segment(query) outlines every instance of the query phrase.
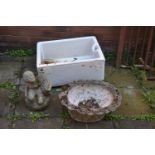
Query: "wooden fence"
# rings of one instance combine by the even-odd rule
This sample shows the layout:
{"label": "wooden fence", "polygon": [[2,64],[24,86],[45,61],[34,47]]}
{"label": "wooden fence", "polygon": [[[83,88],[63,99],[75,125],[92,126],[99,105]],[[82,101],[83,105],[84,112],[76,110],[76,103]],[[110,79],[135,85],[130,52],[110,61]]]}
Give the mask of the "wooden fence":
{"label": "wooden fence", "polygon": [[119,67],[125,67],[129,68],[132,66],[134,66],[148,71],[148,79],[153,80],[155,80],[155,31],[154,33],[155,30],[153,26],[151,27],[121,27],[119,40],[117,54],[116,66]]}
{"label": "wooden fence", "polygon": [[59,27],[53,26],[23,26],[25,27],[19,26],[2,26],[4,27],[0,27],[0,46],[1,48],[10,47],[33,47],[35,48],[37,42],[40,41],[68,38],[74,37],[89,36],[95,35],[99,41],[100,45],[104,48],[108,50],[108,49],[112,49],[116,51],[119,37],[120,29],[120,27],[106,27],[102,26],[102,27],[97,26],[93,27],[89,26],[74,26],[76,27],[68,26],[57,26]]}

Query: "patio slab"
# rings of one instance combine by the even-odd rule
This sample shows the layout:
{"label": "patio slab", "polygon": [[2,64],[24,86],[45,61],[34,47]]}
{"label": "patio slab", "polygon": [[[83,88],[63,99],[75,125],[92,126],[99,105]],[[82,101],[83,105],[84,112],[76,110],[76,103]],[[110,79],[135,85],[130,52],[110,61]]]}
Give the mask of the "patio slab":
{"label": "patio slab", "polygon": [[63,126],[64,129],[87,129],[87,124],[86,123],[78,122],[74,120],[69,117],[69,118],[64,121]]}
{"label": "patio slab", "polygon": [[88,129],[113,129],[114,128],[113,123],[112,121],[98,121],[100,122],[92,123],[87,123]]}
{"label": "patio slab", "polygon": [[129,116],[133,115],[148,114],[152,113],[152,111],[150,107],[146,104],[142,95],[142,91],[140,89],[128,88],[119,88],[119,90],[122,96],[122,102],[120,106],[115,112],[112,112],[115,114],[119,114]]}
{"label": "patio slab", "polygon": [[25,105],[25,99],[24,94],[25,93],[21,92],[20,91],[19,102],[16,106],[15,112],[20,113],[27,113],[31,111],[31,110],[28,109]]}
{"label": "patio slab", "polygon": [[118,121],[113,121],[114,125],[114,128],[119,129],[151,129],[152,127],[150,123],[151,122],[139,120],[131,121],[133,120],[120,120]]}
{"label": "patio slab", "polygon": [[5,118],[0,118],[0,129],[9,129],[9,124],[10,124],[8,120]]}
{"label": "patio slab", "polygon": [[16,121],[15,124],[14,128],[17,129],[58,129],[62,128],[63,123],[62,119],[58,118],[50,118],[47,120],[41,120],[34,122],[30,121],[32,120],[25,119]]}
{"label": "patio slab", "polygon": [[51,98],[50,101],[51,101],[48,107],[48,108],[45,109],[44,112],[48,113],[50,117],[60,117],[60,116],[62,112],[62,106],[58,97],[58,94],[51,94]]}
{"label": "patio slab", "polygon": [[[131,121],[127,120],[115,121],[102,121],[94,123],[82,123],[74,121],[70,118],[65,120],[65,123],[61,117],[61,115],[63,108],[58,98],[58,94],[62,91],[62,87],[58,88],[52,88],[51,95],[51,101],[49,107],[42,111],[49,114],[49,120],[44,120],[38,121],[34,123],[30,120],[24,119],[16,122],[15,128],[25,128],[29,129],[36,128],[34,129],[45,128],[60,128],[83,129],[103,129],[124,128],[155,128],[155,122],[139,121]],[[145,103],[143,98],[141,89],[139,88],[138,83],[133,75],[130,70],[122,69],[117,69],[113,67],[106,66],[106,71],[105,76],[107,81],[111,83],[118,88],[121,93],[123,98],[121,106],[113,114],[119,114],[129,116],[133,115],[148,114],[154,113],[154,111]],[[4,61],[0,62],[0,82],[8,81],[17,83],[17,75],[14,73],[18,73],[21,71],[27,70],[31,70],[36,72],[35,64],[35,57],[30,58],[25,58],[23,62],[17,61],[18,62],[12,61]],[[4,89],[0,89],[0,99],[1,97],[0,106],[0,115],[2,118],[0,118],[0,128],[9,128],[9,124],[8,120],[4,119],[7,114],[11,113],[15,110],[10,107],[8,97],[8,91]],[[24,100],[24,95],[25,94],[21,93],[20,98],[20,102],[16,106],[15,111],[21,113],[26,113],[31,111],[25,107]],[[154,81],[148,82],[148,86],[153,87]],[[23,90],[23,82],[21,81],[21,85],[20,90]]]}
{"label": "patio slab", "polygon": [[132,70],[126,69],[117,69],[113,67],[109,66],[106,66],[106,70],[105,73],[106,77],[106,81],[107,81],[117,87],[122,96],[122,101],[121,106],[113,113],[115,114],[119,114],[129,116],[133,115],[148,114],[153,113],[152,109],[145,103],[144,98],[142,94],[143,93],[139,85],[137,80],[131,71]]}
{"label": "patio slab", "polygon": [[155,88],[155,81],[153,81],[145,80],[147,81],[143,81],[143,86],[147,88]]}
{"label": "patio slab", "polygon": [[152,129],[155,129],[155,121],[150,121],[149,124],[150,124]]}
{"label": "patio slab", "polygon": [[106,66],[105,69],[105,80],[110,83],[117,87],[125,87],[129,86],[132,87],[137,88],[139,87],[137,81],[135,77],[132,73],[131,70],[125,69],[120,69],[122,68],[117,69],[113,67],[109,66]]}
{"label": "patio slab", "polygon": [[32,56],[34,57],[27,57],[23,58],[22,66],[23,68],[23,73],[25,70],[29,70],[32,71],[36,73],[37,69],[36,71],[36,56]]}
{"label": "patio slab", "polygon": [[14,111],[13,107],[14,108],[10,103],[8,98],[9,94],[9,91],[5,89],[0,88],[0,117],[6,116],[8,114],[13,112]]}
{"label": "patio slab", "polygon": [[0,82],[10,81],[11,82],[17,83],[18,79],[18,75],[16,75],[20,72],[21,68],[21,62],[0,62]]}
{"label": "patio slab", "polygon": [[[53,118],[54,117],[60,117],[60,116],[62,112],[62,107],[57,95],[56,94],[52,95],[54,94],[51,94],[50,101],[50,103],[48,107],[47,107],[43,110],[41,110],[45,113],[49,114],[49,117]],[[16,107],[15,111],[19,113],[27,113],[33,110],[29,109],[25,106],[25,102],[24,95],[22,92],[20,96],[20,100],[19,104],[16,105]]]}
{"label": "patio slab", "polygon": [[24,59],[24,57],[17,57],[6,55],[1,55],[0,57],[0,61],[7,62],[22,62]]}

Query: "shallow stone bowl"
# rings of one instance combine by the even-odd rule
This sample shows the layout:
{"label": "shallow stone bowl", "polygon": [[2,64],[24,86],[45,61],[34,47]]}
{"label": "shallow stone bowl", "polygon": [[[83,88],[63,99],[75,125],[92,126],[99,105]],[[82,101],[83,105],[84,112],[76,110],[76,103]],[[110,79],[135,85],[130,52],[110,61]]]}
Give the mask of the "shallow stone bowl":
{"label": "shallow stone bowl", "polygon": [[72,119],[73,119],[80,122],[95,122],[101,120],[105,115],[107,113],[114,111],[120,106],[122,97],[117,88],[116,88],[112,85],[106,82],[100,81],[78,81],[69,85],[69,88],[68,88],[63,92],[59,94],[59,97],[62,105],[66,107]]}

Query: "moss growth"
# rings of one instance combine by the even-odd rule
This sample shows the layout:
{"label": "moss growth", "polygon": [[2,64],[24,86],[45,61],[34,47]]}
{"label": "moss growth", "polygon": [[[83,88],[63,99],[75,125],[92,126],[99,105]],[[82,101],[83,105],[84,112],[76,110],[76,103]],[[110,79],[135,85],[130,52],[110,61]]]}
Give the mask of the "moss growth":
{"label": "moss growth", "polygon": [[122,115],[114,114],[108,113],[110,114],[106,114],[104,118],[104,120],[122,120],[126,118],[126,117]]}
{"label": "moss growth", "polygon": [[6,51],[7,55],[15,57],[23,57],[32,56],[33,54],[32,50],[30,49],[15,49],[17,50],[13,49],[12,50],[8,50]]}
{"label": "moss growth", "polygon": [[68,111],[63,111],[60,116],[62,118],[63,122],[63,128],[65,129],[69,129],[70,128],[67,122],[68,118],[69,118],[69,114]]}
{"label": "moss growth", "polygon": [[142,86],[144,81],[148,80],[147,79],[146,71],[138,69],[137,67],[132,67],[131,70],[133,74],[136,78],[138,82],[139,86]]}
{"label": "moss growth", "polygon": [[135,67],[133,67],[132,70],[132,72],[135,76],[138,82],[138,83],[142,90],[142,94],[144,98],[144,100],[148,105],[149,103],[150,107],[155,107],[155,88],[147,88],[144,86],[144,82],[148,79],[147,78],[146,72]]}
{"label": "moss growth", "polygon": [[143,87],[143,93],[144,101],[150,105],[152,107],[154,104],[155,106],[155,89],[152,88],[152,89],[147,88]]}
{"label": "moss growth", "polygon": [[8,97],[10,101],[11,104],[17,104],[18,103],[19,95],[19,90],[18,90],[16,85],[10,82],[6,81],[7,82],[0,83],[0,88],[3,88],[9,90],[9,92],[10,92]]}
{"label": "moss growth", "polygon": [[104,120],[138,120],[151,121],[155,121],[155,114],[149,114],[137,115],[131,116],[119,115],[110,113],[105,115]]}
{"label": "moss growth", "polygon": [[16,120],[21,120],[27,117],[26,116],[25,114],[17,113],[17,112],[13,114],[8,114],[7,117],[7,119],[13,122],[18,121]]}
{"label": "moss growth", "polygon": [[48,119],[49,115],[49,114],[42,112],[36,112],[24,113],[20,113],[16,112],[13,114],[9,114],[7,117],[7,119],[13,122],[18,121],[16,120],[28,119],[32,121],[33,123],[39,120],[44,119]]}
{"label": "moss growth", "polygon": [[68,111],[63,111],[62,113],[61,111],[60,117],[63,119],[68,119],[69,117],[69,115]]}
{"label": "moss growth", "polygon": [[107,62],[112,62],[114,60],[115,56],[115,52],[111,51],[106,51],[104,54]]}
{"label": "moss growth", "polygon": [[46,119],[47,120],[49,116],[49,114],[41,112],[30,112],[27,116],[27,118],[32,120],[32,122],[35,122],[42,119]]}

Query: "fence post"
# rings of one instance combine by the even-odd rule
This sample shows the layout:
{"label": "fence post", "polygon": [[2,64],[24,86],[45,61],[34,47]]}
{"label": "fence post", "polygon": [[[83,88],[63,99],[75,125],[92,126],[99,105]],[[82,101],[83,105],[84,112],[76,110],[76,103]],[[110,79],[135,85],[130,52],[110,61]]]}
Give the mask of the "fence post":
{"label": "fence post", "polygon": [[146,67],[146,66],[148,63],[149,56],[152,43],[154,30],[154,29],[153,25],[150,29],[149,39],[148,40],[146,52],[144,66],[145,69]]}
{"label": "fence post", "polygon": [[124,26],[125,27],[121,27],[120,33],[118,46],[117,53],[116,66],[117,68],[120,67],[121,63],[122,57],[124,46],[125,41],[126,27]]}

